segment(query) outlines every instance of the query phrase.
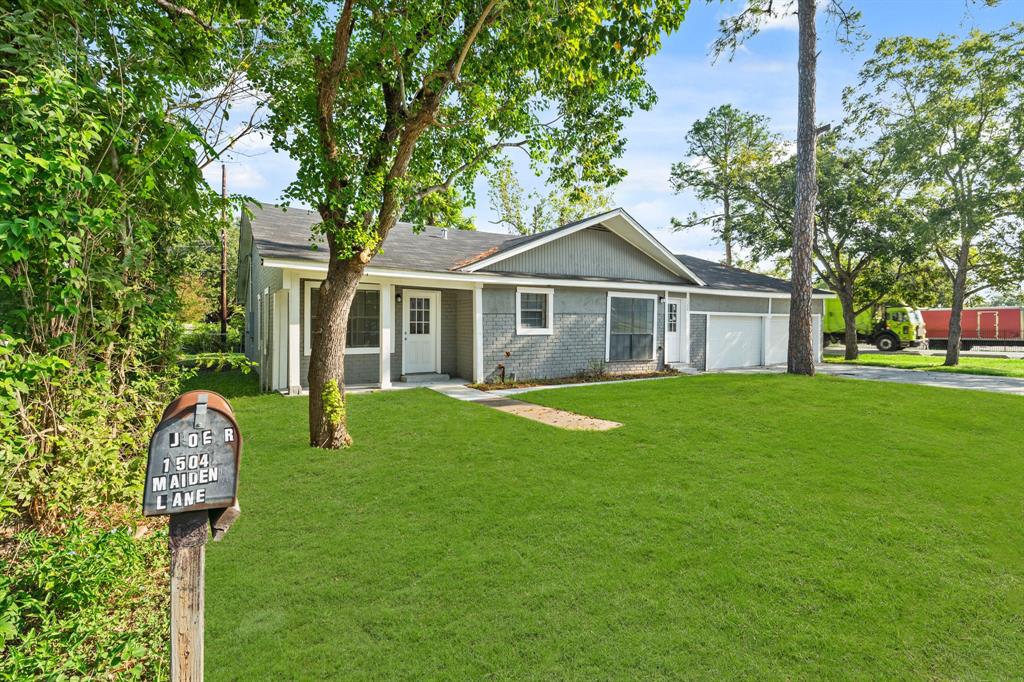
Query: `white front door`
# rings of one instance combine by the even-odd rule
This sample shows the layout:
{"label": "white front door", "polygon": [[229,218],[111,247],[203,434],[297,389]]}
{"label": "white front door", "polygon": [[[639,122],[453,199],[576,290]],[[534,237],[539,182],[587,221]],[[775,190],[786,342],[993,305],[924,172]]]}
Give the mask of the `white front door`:
{"label": "white front door", "polygon": [[403,328],[403,361],[404,373],[439,372],[440,298],[440,293],[405,289],[403,293],[404,305]]}
{"label": "white front door", "polygon": [[667,298],[665,313],[665,364],[682,362],[682,349],[684,310],[683,300],[674,298]]}

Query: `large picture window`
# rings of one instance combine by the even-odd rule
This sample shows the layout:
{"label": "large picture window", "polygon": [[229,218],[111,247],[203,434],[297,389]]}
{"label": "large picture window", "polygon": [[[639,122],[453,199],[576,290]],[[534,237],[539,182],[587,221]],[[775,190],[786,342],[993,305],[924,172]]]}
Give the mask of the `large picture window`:
{"label": "large picture window", "polygon": [[[350,309],[346,339],[346,349],[358,350],[363,349],[378,350],[380,343],[380,292],[375,289],[359,289],[356,294]],[[319,336],[321,331],[318,319],[319,287],[311,287],[308,291],[307,304],[307,342],[306,355],[310,354],[312,345]]]}
{"label": "large picture window", "polygon": [[516,319],[517,335],[550,335],[553,331],[553,289],[547,288],[521,287],[516,290]]}
{"label": "large picture window", "polygon": [[636,298],[615,295],[609,298],[609,328],[608,361],[653,360],[654,354],[655,298]]}

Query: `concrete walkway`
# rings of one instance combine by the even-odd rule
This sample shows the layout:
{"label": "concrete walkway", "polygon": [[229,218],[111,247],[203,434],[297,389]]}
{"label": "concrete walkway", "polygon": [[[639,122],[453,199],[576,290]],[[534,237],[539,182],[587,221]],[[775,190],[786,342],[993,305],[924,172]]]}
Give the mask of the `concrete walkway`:
{"label": "concrete walkway", "polygon": [[1024,396],[1024,379],[943,372],[828,363],[817,366],[817,371],[822,374],[860,379],[891,382],[1011,394]]}
{"label": "concrete walkway", "polygon": [[566,411],[532,404],[472,388],[461,384],[430,384],[425,387],[454,399],[478,404],[512,414],[541,423],[569,430],[603,431],[620,427],[621,423],[580,415]]}

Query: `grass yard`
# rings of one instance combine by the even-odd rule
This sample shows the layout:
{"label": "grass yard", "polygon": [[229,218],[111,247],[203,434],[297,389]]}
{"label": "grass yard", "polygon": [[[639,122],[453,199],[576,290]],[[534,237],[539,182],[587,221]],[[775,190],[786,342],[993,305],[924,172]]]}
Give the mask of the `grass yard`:
{"label": "grass yard", "polygon": [[526,393],[523,399],[624,423],[623,428],[601,433],[564,431],[421,389],[352,396],[348,411],[357,445],[339,453],[305,447],[306,399],[253,395],[254,379],[226,376],[203,383],[228,395],[237,411],[245,441],[240,490],[242,517],[223,542],[207,547],[206,671],[209,680],[383,679],[930,678],[1009,678],[1024,670],[1024,440],[1024,401],[1020,397],[905,385],[779,375],[710,375]]}
{"label": "grass yard", "polygon": [[945,357],[935,356],[924,356],[913,354],[861,354],[857,360],[847,361],[840,356],[825,356],[825,362],[839,364],[852,364],[932,371],[1024,378],[1024,360],[1003,358],[975,357],[961,357],[959,367],[946,367],[942,365]]}

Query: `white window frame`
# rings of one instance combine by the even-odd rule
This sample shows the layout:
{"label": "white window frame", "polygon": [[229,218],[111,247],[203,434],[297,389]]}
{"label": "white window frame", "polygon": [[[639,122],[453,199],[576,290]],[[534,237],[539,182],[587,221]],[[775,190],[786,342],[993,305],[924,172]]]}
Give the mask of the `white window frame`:
{"label": "white window frame", "polygon": [[[306,280],[303,288],[304,304],[304,329],[303,349],[305,357],[311,355],[311,290],[320,288],[324,280]],[[346,348],[345,355],[375,354],[380,352],[380,345],[378,336],[378,345],[374,347]],[[375,284],[359,284],[356,290],[370,290],[380,292],[380,286]],[[383,312],[383,306],[380,307],[381,315]]]}
{"label": "white window frame", "polygon": [[[607,296],[606,309],[606,339],[605,362],[649,362],[657,360],[658,344],[657,331],[659,300],[659,294],[652,294],[628,292],[619,292],[609,291]],[[611,304],[613,298],[640,299],[650,299],[654,301],[654,312],[651,331],[652,337],[652,357],[642,360],[610,360],[610,353]]]}
{"label": "white window frame", "polygon": [[[524,287],[517,287],[515,297],[515,307],[516,329],[517,335],[549,335],[553,334],[553,325],[554,307],[553,302],[554,292],[554,288]],[[521,297],[523,293],[530,294],[538,294],[545,295],[547,299],[546,310],[546,326],[542,328],[523,327],[521,323]]]}

